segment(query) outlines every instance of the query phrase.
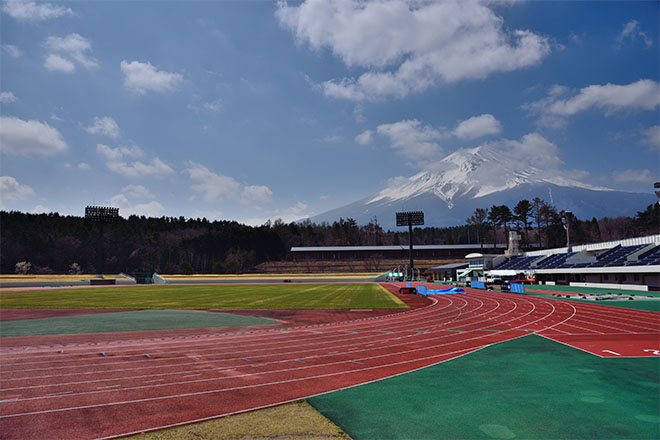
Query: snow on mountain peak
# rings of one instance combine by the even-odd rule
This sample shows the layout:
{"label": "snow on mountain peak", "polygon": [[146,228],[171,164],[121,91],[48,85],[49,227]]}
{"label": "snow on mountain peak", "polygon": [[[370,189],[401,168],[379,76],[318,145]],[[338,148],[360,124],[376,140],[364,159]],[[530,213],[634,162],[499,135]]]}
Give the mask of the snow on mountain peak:
{"label": "snow on mountain peak", "polygon": [[408,178],[393,179],[388,186],[369,200],[368,204],[382,200],[397,201],[408,199],[427,193],[433,194],[445,202],[448,208],[452,208],[456,199],[464,197],[477,198],[514,188],[520,185],[531,183],[550,183],[561,186],[603,191],[613,191],[608,188],[594,186],[566,177],[555,167],[543,169],[533,165],[523,163],[524,155],[519,154],[522,143],[514,143],[514,148],[503,148],[497,144],[487,144],[473,148],[459,150],[434,163],[429,164],[428,169]]}

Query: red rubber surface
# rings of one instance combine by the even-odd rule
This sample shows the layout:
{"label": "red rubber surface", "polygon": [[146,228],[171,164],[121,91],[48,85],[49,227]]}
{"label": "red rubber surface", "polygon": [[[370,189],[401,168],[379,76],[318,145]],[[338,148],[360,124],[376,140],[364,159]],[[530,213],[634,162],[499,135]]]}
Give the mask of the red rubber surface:
{"label": "red rubber surface", "polygon": [[222,416],[286,402],[391,376],[445,361],[489,345],[535,332],[541,335],[601,356],[654,356],[660,354],[660,317],[658,313],[542,298],[467,289],[467,295],[438,295],[431,306],[406,312],[354,321],[246,332],[192,335],[166,338],[74,344],[63,347],[3,347],[0,351],[2,370],[0,397],[0,432],[4,439],[97,438],[117,436]]}

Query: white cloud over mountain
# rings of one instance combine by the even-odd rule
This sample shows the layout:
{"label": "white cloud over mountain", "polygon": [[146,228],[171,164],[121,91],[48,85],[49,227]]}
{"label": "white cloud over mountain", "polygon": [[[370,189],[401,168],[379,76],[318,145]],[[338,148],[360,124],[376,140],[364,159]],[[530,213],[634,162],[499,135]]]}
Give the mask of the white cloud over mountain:
{"label": "white cloud over mountain", "polygon": [[469,79],[482,79],[494,73],[512,71],[537,64],[551,51],[547,38],[528,30],[507,30],[502,19],[486,3],[474,0],[451,0],[439,2],[408,2],[401,0],[391,0],[375,2],[362,2],[354,0],[308,0],[297,6],[291,6],[284,2],[279,3],[276,15],[282,25],[294,33],[298,42],[309,45],[315,52],[328,48],[349,67],[363,68],[367,71],[357,77],[347,77],[325,81],[322,85],[325,94],[336,98],[360,101],[391,97],[403,97],[426,90],[439,82],[454,82]]}
{"label": "white cloud over mountain", "polygon": [[411,159],[423,160],[435,157],[442,153],[442,148],[438,142],[442,138],[446,137],[446,133],[431,126],[423,126],[421,122],[417,120],[405,120],[389,124],[382,124],[377,127],[377,133],[381,135],[386,136],[390,139],[391,146],[405,157]]}
{"label": "white cloud over mountain", "polygon": [[457,127],[453,132],[455,136],[461,139],[474,139],[488,135],[500,134],[501,130],[501,124],[493,115],[487,114],[483,114],[481,115],[472,117],[467,120],[460,122]]}
{"label": "white cloud over mountain", "polygon": [[68,148],[67,144],[58,130],[44,122],[33,120],[24,120],[14,117],[0,117],[0,151],[7,154],[20,156],[35,155],[47,156],[64,151]]}

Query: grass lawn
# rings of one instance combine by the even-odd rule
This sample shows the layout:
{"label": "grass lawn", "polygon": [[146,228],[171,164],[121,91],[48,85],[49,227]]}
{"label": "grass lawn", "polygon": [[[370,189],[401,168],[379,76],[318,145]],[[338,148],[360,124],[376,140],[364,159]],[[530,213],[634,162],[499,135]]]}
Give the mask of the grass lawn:
{"label": "grass lawn", "polygon": [[59,289],[0,292],[0,308],[30,308],[143,309],[314,309],[408,308],[406,304],[379,285],[375,284],[284,284],[262,285],[208,285],[204,286],[172,285],[125,286],[97,288]]}
{"label": "grass lawn", "polygon": [[531,334],[526,337],[488,347],[472,354],[414,372],[377,382],[308,399],[309,403],[355,439],[549,439],[660,439],[660,384],[658,378],[660,358],[600,358]]}
{"label": "grass lawn", "polygon": [[305,402],[297,402],[289,404],[278,406],[222,418],[206,422],[187,425],[129,437],[124,437],[134,440],[185,440],[216,439],[283,440],[350,440],[350,438],[331,422],[317,412]]}

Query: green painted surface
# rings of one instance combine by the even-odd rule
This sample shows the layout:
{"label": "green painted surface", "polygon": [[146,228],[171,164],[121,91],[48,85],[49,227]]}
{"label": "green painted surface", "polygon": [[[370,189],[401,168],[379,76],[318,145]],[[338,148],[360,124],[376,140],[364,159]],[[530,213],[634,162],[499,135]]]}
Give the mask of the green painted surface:
{"label": "green painted surface", "polygon": [[632,294],[640,296],[647,296],[660,297],[660,292],[654,291],[639,291],[622,289],[604,288],[582,287],[577,286],[555,285],[547,285],[526,285],[525,288],[529,289],[546,290],[562,292],[575,292],[582,293],[603,294],[612,293],[616,294],[619,293],[627,295]]}
{"label": "green painted surface", "polygon": [[0,308],[77,308],[100,309],[106,308],[143,309],[348,309],[371,308],[409,308],[406,304],[377,284],[283,284],[281,285],[204,285],[196,286],[176,285],[134,286],[105,288],[61,289],[7,292],[0,292]]}
{"label": "green painted surface", "polygon": [[[645,300],[641,299],[629,300],[588,300],[579,298],[573,295],[568,298],[563,295],[560,299],[564,300],[581,302],[585,303],[603,305],[633,309],[651,311],[660,312],[660,301],[656,299]],[[558,297],[547,294],[531,292],[526,292],[525,295],[532,296],[557,299]]]}
{"label": "green painted surface", "polygon": [[313,406],[355,439],[660,439],[660,386],[659,382],[660,358],[603,359],[533,335],[493,346],[432,367],[382,381],[308,399]]}
{"label": "green painted surface", "polygon": [[154,330],[197,328],[207,328],[254,325],[275,325],[277,322],[264,318],[223,313],[196,311],[154,310],[141,310],[137,311],[92,314],[60,317],[0,322],[0,335],[4,337],[67,334]]}

